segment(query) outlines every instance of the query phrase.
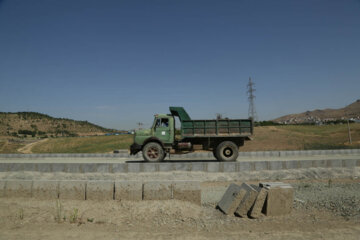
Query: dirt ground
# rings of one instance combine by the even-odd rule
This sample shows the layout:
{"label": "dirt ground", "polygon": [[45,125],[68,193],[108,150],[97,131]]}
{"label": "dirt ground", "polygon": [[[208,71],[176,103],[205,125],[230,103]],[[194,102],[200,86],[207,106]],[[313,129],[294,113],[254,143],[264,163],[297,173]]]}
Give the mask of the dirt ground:
{"label": "dirt ground", "polygon": [[226,216],[216,209],[214,205],[199,206],[191,203],[176,200],[131,202],[125,201],[98,201],[42,200],[11,198],[0,198],[0,239],[134,239],[256,239],[359,239],[360,233],[360,179],[334,179],[328,181],[323,180],[289,181],[295,189],[295,198],[293,211],[290,215],[277,217],[263,217],[259,219],[240,218],[233,216]]}

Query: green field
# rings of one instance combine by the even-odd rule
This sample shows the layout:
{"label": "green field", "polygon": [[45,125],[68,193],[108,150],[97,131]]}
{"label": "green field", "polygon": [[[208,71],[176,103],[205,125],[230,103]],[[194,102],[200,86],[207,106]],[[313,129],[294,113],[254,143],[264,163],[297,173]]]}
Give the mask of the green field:
{"label": "green field", "polygon": [[[360,148],[360,123],[354,123],[350,125],[353,144],[350,145],[348,139],[348,130],[346,124],[340,125],[306,126],[297,125],[256,127],[254,131],[253,141],[247,141],[244,146],[239,150],[244,151],[257,151],[280,150],[299,150],[322,149],[335,149]],[[80,137],[69,137],[49,138],[36,143],[28,149],[33,153],[109,153],[117,149],[128,149],[133,140],[133,135],[120,135],[118,136],[102,136]],[[0,139],[0,153],[18,153],[19,148],[27,144],[26,142],[22,142],[10,141],[6,139]]]}
{"label": "green field", "polygon": [[103,136],[81,137],[53,138],[39,144],[35,145],[32,149],[32,153],[103,153],[112,152],[116,149],[128,149],[133,139],[133,135],[121,135],[117,136]]}

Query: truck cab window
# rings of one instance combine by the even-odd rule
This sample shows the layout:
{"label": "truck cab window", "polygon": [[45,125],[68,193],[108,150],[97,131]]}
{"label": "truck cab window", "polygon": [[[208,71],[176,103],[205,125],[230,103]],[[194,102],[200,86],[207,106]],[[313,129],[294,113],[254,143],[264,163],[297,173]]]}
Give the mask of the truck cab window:
{"label": "truck cab window", "polygon": [[161,120],[161,127],[168,127],[168,118],[164,118],[162,119]]}

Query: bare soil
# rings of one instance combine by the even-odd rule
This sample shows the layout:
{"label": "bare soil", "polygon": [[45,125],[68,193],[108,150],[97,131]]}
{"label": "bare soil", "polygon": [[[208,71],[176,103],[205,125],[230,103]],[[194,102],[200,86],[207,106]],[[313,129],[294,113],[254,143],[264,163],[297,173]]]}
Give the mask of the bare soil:
{"label": "bare soil", "polygon": [[348,180],[320,181],[313,180],[301,181],[295,181],[291,183],[296,191],[293,211],[290,215],[277,217],[263,217],[259,219],[250,219],[224,215],[212,205],[200,206],[176,200],[160,201],[141,201],[137,202],[119,201],[65,201],[24,199],[18,198],[0,198],[0,239],[126,239],[240,239],[346,239],[359,239],[360,233],[360,185],[359,180]]}

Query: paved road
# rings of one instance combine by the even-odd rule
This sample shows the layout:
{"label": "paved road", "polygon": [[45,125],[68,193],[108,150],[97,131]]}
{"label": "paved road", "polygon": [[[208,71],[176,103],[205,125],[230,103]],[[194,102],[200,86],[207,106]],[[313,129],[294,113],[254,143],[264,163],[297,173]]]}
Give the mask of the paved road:
{"label": "paved road", "polygon": [[[122,157],[82,157],[77,157],[16,157],[12,158],[0,157],[0,163],[123,163],[140,162],[144,162],[141,157],[136,158]],[[347,160],[349,159],[356,160],[360,159],[360,155],[358,154],[351,155],[347,154],[333,154],[329,155],[323,155],[301,156],[295,156],[267,157],[263,156],[259,157],[239,157],[236,162],[244,162],[267,161],[284,161],[307,160]],[[171,160],[167,157],[163,162],[217,162],[215,158],[199,156],[200,157],[171,157]]]}

